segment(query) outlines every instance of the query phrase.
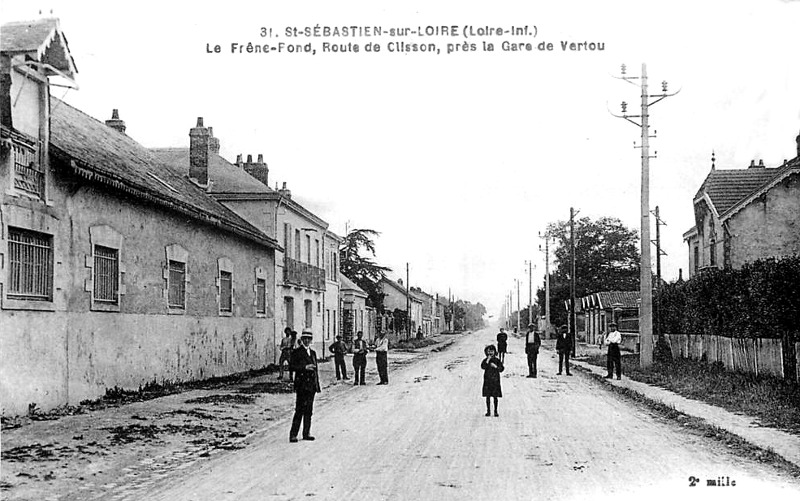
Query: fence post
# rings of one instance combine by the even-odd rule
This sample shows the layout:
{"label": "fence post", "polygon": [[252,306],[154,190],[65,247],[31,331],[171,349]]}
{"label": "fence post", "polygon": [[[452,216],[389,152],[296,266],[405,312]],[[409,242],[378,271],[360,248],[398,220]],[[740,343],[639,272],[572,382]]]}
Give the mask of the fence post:
{"label": "fence post", "polygon": [[783,365],[783,371],[784,379],[789,381],[796,382],[797,380],[797,361],[796,346],[792,332],[787,330],[782,333],[781,342]]}

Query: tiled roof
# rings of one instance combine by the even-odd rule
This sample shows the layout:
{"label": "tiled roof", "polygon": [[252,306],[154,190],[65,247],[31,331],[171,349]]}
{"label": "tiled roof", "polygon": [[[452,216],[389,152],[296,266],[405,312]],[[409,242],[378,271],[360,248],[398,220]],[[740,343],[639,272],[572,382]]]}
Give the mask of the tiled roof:
{"label": "tiled roof", "polygon": [[55,157],[62,160],[82,177],[105,184],[134,196],[179,212],[201,222],[220,228],[269,247],[278,248],[277,242],[222,205],[185,177],[174,173],[146,148],[128,136],[111,128],[62,101],[51,97],[51,143]]}
{"label": "tiled roof", "polygon": [[593,304],[597,304],[604,309],[608,309],[612,308],[614,304],[622,304],[621,308],[638,308],[637,301],[639,298],[639,292],[629,291],[604,291],[602,292],[595,293],[580,299],[591,299]]}
{"label": "tiled roof", "polygon": [[[49,64],[71,77],[77,72],[74,61],[69,51],[66,38],[60,30],[58,19],[52,18],[37,19],[39,20],[14,22],[3,24],[0,28],[0,52],[11,54],[35,53],[37,61]],[[54,39],[59,41],[59,47],[50,50]]]}
{"label": "tiled roof", "polygon": [[712,170],[703,183],[695,196],[695,200],[701,197],[704,192],[708,194],[718,214],[722,214],[768,182],[781,172],[782,168],[775,168],[755,167],[757,168],[716,170]]}
{"label": "tiled roof", "polygon": [[[236,165],[229,162],[219,155],[214,153],[209,153],[209,193],[270,193],[275,192]],[[188,173],[190,153],[189,148],[152,148],[153,154],[179,174]]]}
{"label": "tiled roof", "polygon": [[351,290],[366,296],[366,292],[351,280],[343,274],[339,273],[338,275],[342,290]]}

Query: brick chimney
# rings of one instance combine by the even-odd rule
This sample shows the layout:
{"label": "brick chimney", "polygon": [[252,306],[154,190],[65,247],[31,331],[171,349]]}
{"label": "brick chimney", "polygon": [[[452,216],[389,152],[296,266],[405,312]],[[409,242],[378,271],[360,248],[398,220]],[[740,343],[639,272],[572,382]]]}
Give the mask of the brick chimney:
{"label": "brick chimney", "polygon": [[258,154],[257,161],[252,163],[252,156],[248,154],[247,161],[243,167],[246,172],[266,186],[268,186],[268,176],[269,170],[267,164],[263,162],[263,154]]}
{"label": "brick chimney", "polygon": [[291,199],[291,192],[287,187],[287,183],[283,181],[282,186],[282,187],[278,192],[280,195],[285,197]]}
{"label": "brick chimney", "polygon": [[237,155],[237,156],[235,164],[237,167],[242,168],[244,164],[243,161],[243,157],[241,153]]}
{"label": "brick chimney", "polygon": [[765,166],[763,162],[763,159],[760,159],[758,165],[756,165],[755,160],[751,160],[751,165],[750,163],[749,168],[765,168]]}
{"label": "brick chimney", "polygon": [[112,116],[110,120],[106,120],[105,123],[107,126],[118,131],[123,134],[125,134],[126,126],[124,121],[119,119],[118,109],[112,109]]}
{"label": "brick chimney", "polygon": [[198,184],[204,187],[208,187],[208,174],[209,156],[211,147],[210,143],[211,135],[208,128],[203,126],[203,117],[198,117],[196,127],[190,129],[190,155],[189,178]]}
{"label": "brick chimney", "polygon": [[208,127],[209,136],[209,151],[215,154],[219,154],[220,148],[220,142],[218,138],[214,137],[213,132],[213,127]]}

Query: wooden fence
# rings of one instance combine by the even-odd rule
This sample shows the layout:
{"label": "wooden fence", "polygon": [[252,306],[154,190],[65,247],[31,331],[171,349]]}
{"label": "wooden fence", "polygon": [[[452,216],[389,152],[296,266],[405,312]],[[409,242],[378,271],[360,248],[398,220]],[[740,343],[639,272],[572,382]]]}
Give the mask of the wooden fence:
{"label": "wooden fence", "polygon": [[[664,334],[668,341],[674,358],[683,358],[700,359],[704,357],[709,363],[720,362],[724,365],[726,369],[756,374],[769,375],[783,378],[783,351],[780,339],[764,338],[732,338],[710,335]],[[800,342],[795,342],[795,351],[797,359],[795,380],[800,382]]]}

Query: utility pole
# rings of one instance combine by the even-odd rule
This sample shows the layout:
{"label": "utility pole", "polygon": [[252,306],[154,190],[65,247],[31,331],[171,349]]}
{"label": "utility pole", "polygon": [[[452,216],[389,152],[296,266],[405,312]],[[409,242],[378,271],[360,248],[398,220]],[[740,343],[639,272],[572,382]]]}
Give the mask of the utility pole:
{"label": "utility pole", "polygon": [[[640,127],[641,131],[641,202],[640,207],[641,229],[640,298],[641,304],[639,314],[640,357],[640,367],[645,368],[653,364],[652,285],[652,269],[650,249],[649,190],[649,137],[656,137],[649,134],[649,107],[658,102],[677,93],[667,94],[667,81],[662,81],[662,94],[648,95],[646,63],[642,63],[641,77],[630,77],[626,75],[626,65],[621,66],[621,79],[641,88],[641,115],[627,115],[627,103],[622,102],[622,115],[614,115],[623,118]],[[641,123],[636,122],[631,118],[640,118]],[[650,98],[656,98],[651,103]],[[639,80],[638,84],[633,80]]]}
{"label": "utility pole", "polygon": [[[550,323],[550,292],[549,269],[549,234],[545,233],[544,237],[545,241],[545,297],[545,335],[548,336],[551,328]],[[541,252],[541,244],[539,247]],[[543,238],[540,233],[540,238]]]}
{"label": "utility pole", "polygon": [[532,298],[532,261],[527,261],[529,274],[529,293],[528,316],[528,323],[529,325],[534,323],[533,319]]}
{"label": "utility pole", "polygon": [[521,315],[520,309],[521,311],[520,304],[520,281],[517,279],[515,279],[517,288],[517,320],[516,325],[518,333],[520,329],[520,313]]}
{"label": "utility pole", "polygon": [[571,253],[570,294],[569,322],[572,341],[572,356],[576,357],[576,343],[577,339],[576,330],[577,329],[575,313],[576,293],[576,279],[575,275],[576,263],[575,249],[574,228],[574,217],[576,213],[572,207],[570,209],[570,243]]}
{"label": "utility pole", "polygon": [[659,206],[656,206],[653,213],[656,220],[656,240],[653,242],[656,246],[656,285],[655,289],[657,293],[656,299],[655,318],[656,316],[655,326],[658,343],[662,342],[662,330],[661,319],[662,317],[660,292],[662,280],[661,267],[661,256],[668,254],[661,249],[660,240],[660,225],[667,225],[660,217]]}
{"label": "utility pole", "polygon": [[406,290],[407,306],[406,311],[407,315],[406,322],[407,341],[410,337],[411,322],[410,311],[410,307],[409,274],[409,264],[407,261],[406,272],[407,270],[406,286]]}

